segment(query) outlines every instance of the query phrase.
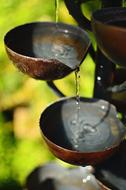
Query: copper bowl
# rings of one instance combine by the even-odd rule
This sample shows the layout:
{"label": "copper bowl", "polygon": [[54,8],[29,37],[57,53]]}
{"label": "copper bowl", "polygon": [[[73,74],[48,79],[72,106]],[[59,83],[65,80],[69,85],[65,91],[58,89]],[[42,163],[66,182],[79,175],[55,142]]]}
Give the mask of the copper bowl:
{"label": "copper bowl", "polygon": [[88,48],[90,44],[90,41],[86,32],[82,29],[76,26],[72,26],[67,24],[62,23],[44,22],[36,22],[34,23],[30,23],[19,26],[9,31],[5,36],[4,41],[7,53],[9,57],[13,62],[18,69],[24,73],[36,79],[47,80],[53,80],[65,77],[67,75],[74,70],[81,64],[84,58]]}
{"label": "copper bowl", "polygon": [[71,164],[80,165],[85,165],[89,164],[94,165],[101,162],[111,156],[116,150],[119,147],[120,143],[123,139],[125,134],[125,130],[123,125],[117,117],[117,113],[115,107],[109,103],[103,100],[82,98],[80,100],[80,109],[78,125],[73,122],[77,112],[76,105],[76,100],[74,96],[69,98],[63,98],[58,101],[53,103],[46,108],[42,113],[40,120],[40,126],[42,134],[50,150],[55,156],[64,161]]}
{"label": "copper bowl", "polygon": [[120,65],[124,67],[126,67],[126,8],[118,7],[114,7],[110,8],[106,8],[95,11],[92,16],[92,26],[95,37],[99,47],[105,56],[113,62]]}

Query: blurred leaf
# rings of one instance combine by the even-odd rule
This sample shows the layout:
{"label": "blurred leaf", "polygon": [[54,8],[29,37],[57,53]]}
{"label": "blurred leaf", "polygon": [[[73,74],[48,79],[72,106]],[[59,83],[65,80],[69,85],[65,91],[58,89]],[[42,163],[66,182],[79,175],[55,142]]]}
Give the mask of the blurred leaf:
{"label": "blurred leaf", "polygon": [[90,20],[91,18],[91,16],[93,12],[101,7],[101,0],[95,0],[95,4],[94,1],[87,1],[86,3],[82,3],[81,8],[82,11],[85,16]]}
{"label": "blurred leaf", "polygon": [[0,180],[0,190],[22,190],[22,187],[20,183],[14,179],[13,178],[9,178],[5,180]]}
{"label": "blurred leaf", "polygon": [[12,173],[14,173],[16,179],[17,178],[20,182],[24,183],[27,176],[32,170],[34,168],[41,164],[43,164],[54,158],[50,153],[47,148],[46,148],[44,144],[43,145],[41,140],[41,142],[38,140],[19,140],[17,144],[17,149],[16,149],[13,161],[13,164]]}

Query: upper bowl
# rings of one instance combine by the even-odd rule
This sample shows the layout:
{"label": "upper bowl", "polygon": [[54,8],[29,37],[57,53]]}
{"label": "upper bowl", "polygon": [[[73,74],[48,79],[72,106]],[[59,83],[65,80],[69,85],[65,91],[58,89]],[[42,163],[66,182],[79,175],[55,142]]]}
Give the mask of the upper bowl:
{"label": "upper bowl", "polygon": [[36,22],[22,25],[15,28],[9,31],[5,36],[4,41],[7,53],[9,57],[18,68],[18,69],[32,77],[37,79],[46,80],[53,80],[57,79],[62,78],[78,67],[82,62],[84,58],[88,48],[90,44],[90,41],[86,32],[82,29],[76,26],[72,26],[67,24],[60,23],[46,22]]}
{"label": "upper bowl", "polygon": [[92,18],[92,27],[99,47],[105,56],[113,62],[120,65],[124,67],[126,67],[126,8],[118,7],[114,7],[110,8],[105,8],[97,11],[93,13]]}

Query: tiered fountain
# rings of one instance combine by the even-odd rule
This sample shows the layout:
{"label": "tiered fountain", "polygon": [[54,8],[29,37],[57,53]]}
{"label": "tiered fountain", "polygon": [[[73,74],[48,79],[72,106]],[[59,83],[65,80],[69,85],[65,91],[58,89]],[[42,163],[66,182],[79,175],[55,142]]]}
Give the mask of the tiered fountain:
{"label": "tiered fountain", "polygon": [[[110,166],[116,167],[118,161],[122,162],[124,156],[118,157],[117,161],[115,162],[117,155],[121,155],[124,150],[124,146],[125,128],[123,124],[125,123],[125,98],[118,98],[118,94],[125,92],[125,75],[122,80],[122,72],[125,73],[126,61],[125,35],[126,31],[126,8],[117,7],[123,2],[119,1],[101,1],[102,6],[114,6],[111,8],[103,8],[97,11],[92,14],[92,27],[90,22],[83,16],[80,8],[82,3],[87,1],[75,1],[65,0],[66,4],[70,12],[79,23],[80,27],[68,25],[68,24],[48,22],[41,22],[31,23],[16,27],[7,33],[4,40],[8,56],[13,62],[19,70],[33,78],[46,81],[53,89],[61,95],[63,94],[54,85],[52,81],[57,79],[61,79],[72,72],[76,72],[76,96],[70,97],[63,97],[46,108],[41,115],[40,122],[40,128],[43,136],[51,152],[60,159],[68,163],[81,166],[92,165],[95,169],[97,178],[113,189],[125,189],[125,185],[122,181],[125,174],[124,169],[118,177],[116,170],[114,173]],[[90,98],[79,97],[79,68],[85,58],[87,52],[89,52],[94,59],[95,52],[90,42],[86,29],[90,30],[92,28],[98,44],[94,92],[94,97]],[[71,188],[80,189],[107,189],[107,187],[95,182],[95,186],[91,180],[91,173],[83,180],[83,184],[91,182],[88,187],[80,185]],[[122,115],[122,122],[117,115],[118,110]],[[105,167],[109,168],[104,170],[109,177],[104,176],[103,168]],[[63,185],[62,189],[70,189],[67,183],[67,187]],[[61,189],[61,185],[57,185],[54,189]],[[118,180],[120,185],[115,185],[115,179]],[[102,176],[98,177],[101,172]],[[58,168],[56,172],[60,172]],[[112,174],[115,177],[111,178]],[[71,176],[76,178],[75,175]],[[78,173],[80,170],[76,170]],[[103,175],[105,179],[102,178]]]}

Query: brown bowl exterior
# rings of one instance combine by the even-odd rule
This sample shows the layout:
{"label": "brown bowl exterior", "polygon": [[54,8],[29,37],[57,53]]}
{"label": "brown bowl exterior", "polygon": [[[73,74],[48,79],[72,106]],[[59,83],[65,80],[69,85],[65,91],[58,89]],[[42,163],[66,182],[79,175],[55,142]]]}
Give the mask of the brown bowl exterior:
{"label": "brown bowl exterior", "polygon": [[56,60],[47,60],[40,58],[35,58],[24,56],[15,52],[6,46],[6,51],[10,59],[13,63],[19,70],[19,71],[23,72],[23,73],[28,75],[33,78],[41,80],[47,80],[47,81],[59,79],[64,77],[73,71],[72,70],[72,69]]}
{"label": "brown bowl exterior", "polygon": [[99,187],[100,185],[101,190],[113,190],[107,187],[102,183],[99,181],[98,180]]}
{"label": "brown bowl exterior", "polygon": [[58,158],[70,164],[75,165],[83,166],[88,165],[94,165],[98,164],[102,162],[108,158],[116,152],[119,147],[119,145],[114,146],[110,148],[100,152],[80,152],[66,149],[61,147],[57,145],[51,141],[46,137],[45,137],[43,133],[43,137],[45,141],[48,146],[49,150]]}
{"label": "brown bowl exterior", "polygon": [[[116,17],[117,17],[119,13],[119,17],[117,21],[122,19],[123,15],[124,15],[124,19],[126,19],[126,9],[124,8],[116,8],[112,9],[110,8],[106,8],[96,11],[92,16],[92,26],[95,37],[99,47],[106,57],[112,61],[113,62],[122,66],[126,67],[126,30],[124,27],[116,26],[115,24],[111,24],[111,21],[115,21],[116,23],[116,20],[113,19],[114,14],[115,16],[115,10],[117,14]],[[100,18],[100,14],[101,15],[103,14],[102,18]],[[106,20],[105,17],[108,17]]]}

